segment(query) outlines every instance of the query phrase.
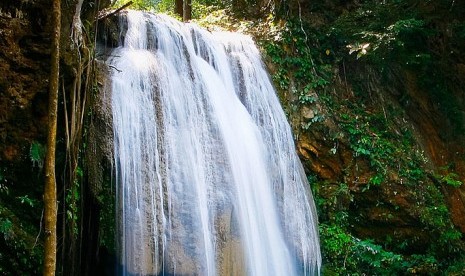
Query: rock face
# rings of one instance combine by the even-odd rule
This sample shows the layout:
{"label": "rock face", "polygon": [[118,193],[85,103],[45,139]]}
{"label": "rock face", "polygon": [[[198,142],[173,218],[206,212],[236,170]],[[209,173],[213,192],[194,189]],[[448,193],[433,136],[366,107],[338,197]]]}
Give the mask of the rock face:
{"label": "rock face", "polygon": [[50,43],[48,34],[49,20],[46,11],[49,1],[11,1],[7,0],[0,3],[0,222],[2,230],[0,234],[0,266],[2,273],[11,274],[25,274],[39,273],[42,253],[40,242],[34,247],[35,238],[38,234],[40,226],[43,179],[43,172],[42,168],[44,153],[43,146],[46,140],[48,95],[48,82]]}
{"label": "rock face", "polygon": [[[381,243],[386,243],[386,238],[399,242],[408,241],[403,252],[422,254],[430,249],[431,242],[439,233],[442,222],[436,225],[432,220],[443,220],[452,222],[456,230],[464,234],[465,210],[464,199],[465,185],[454,187],[444,180],[446,175],[454,175],[454,179],[465,183],[464,143],[463,135],[453,133],[447,117],[436,109],[436,103],[426,91],[418,86],[417,75],[407,71],[402,73],[394,82],[402,85],[391,87],[381,81],[382,77],[373,72],[370,68],[354,64],[347,79],[362,81],[363,93],[372,94],[372,100],[365,104],[366,111],[349,119],[339,114],[353,114],[346,101],[362,101],[354,96],[353,87],[346,88],[347,83],[335,81],[334,88],[338,97],[334,97],[336,108],[325,105],[319,107],[318,113],[325,115],[325,120],[306,131],[299,128],[299,122],[305,122],[313,117],[315,106],[303,106],[295,129],[299,130],[297,146],[307,172],[316,176],[316,184],[317,194],[325,200],[325,209],[320,214],[325,222],[335,220],[334,215],[340,211],[347,212],[352,233],[361,238],[371,238]],[[377,113],[384,117],[382,109],[391,106],[399,111],[402,117],[391,117],[387,119],[393,140],[381,142],[382,136],[370,127],[375,123],[369,119]],[[375,179],[381,167],[377,167],[372,163],[384,160],[377,154],[385,154],[388,161],[381,166],[385,172],[382,183],[376,183]],[[444,212],[437,218],[430,210],[439,204],[444,204]],[[400,150],[402,141],[407,135],[412,135],[407,148]],[[398,101],[402,93],[407,93],[409,98],[408,106]],[[405,171],[401,168],[411,161],[416,164]],[[372,142],[366,145],[367,152],[363,152],[364,138]],[[414,168],[422,171],[421,175],[415,176]],[[422,153],[415,159],[416,152]],[[457,90],[457,97],[463,93]],[[401,128],[409,128],[407,132]],[[463,82],[463,77],[457,77]]]}
{"label": "rock face", "polygon": [[107,66],[101,61],[97,61],[97,82],[99,89],[99,96],[94,98],[91,104],[92,113],[92,117],[89,123],[89,140],[94,142],[90,143],[86,155],[87,165],[89,172],[89,179],[90,189],[94,197],[97,198],[105,188],[112,188],[102,186],[110,184],[106,182],[106,178],[109,171],[111,176],[111,169],[113,162],[113,134],[112,121],[111,98],[111,90],[108,76],[109,72]]}
{"label": "rock face", "polygon": [[48,96],[49,46],[50,42],[47,34],[48,22],[47,16],[44,12],[44,7],[49,1],[2,1],[0,8],[0,119],[0,143],[1,161],[5,167],[5,162],[16,162],[20,160],[22,155],[26,155],[30,143],[34,140],[44,141],[47,121],[46,117]]}
{"label": "rock face", "polygon": [[[400,11],[383,18],[395,10],[374,5],[375,1],[319,1],[290,1],[290,12],[301,13],[301,26],[309,28],[304,35],[314,62],[315,74],[326,78],[331,84],[321,89],[308,89],[309,81],[293,77],[297,66],[290,61],[286,76],[289,80],[282,77],[283,69],[273,64],[269,66],[275,73],[277,84],[286,86],[281,96],[288,105],[287,109],[297,138],[297,147],[308,175],[312,178],[313,188],[318,197],[320,222],[329,225],[337,225],[356,238],[373,240],[389,250],[409,258],[414,254],[434,255],[443,266],[454,255],[458,263],[464,263],[464,201],[465,181],[465,133],[463,129],[465,116],[464,39],[462,35],[464,4],[458,4],[452,8],[442,1],[424,2],[412,8],[414,13]],[[399,52],[406,49],[424,53],[430,60],[414,65],[408,63],[408,55],[397,55],[391,45],[384,50],[368,49],[367,57],[351,55],[347,47],[369,39],[364,35],[372,32],[377,35],[406,19],[421,23],[421,31],[435,33],[422,37],[423,41],[410,48],[403,44]],[[266,47],[271,61],[284,66],[288,58],[302,58],[298,42],[291,43],[281,56]],[[283,39],[287,45],[292,39],[299,42],[299,30],[292,30],[289,40]],[[359,15],[374,12],[378,15],[369,18]],[[406,41],[417,37],[410,32]],[[386,14],[376,13],[378,8]],[[329,64],[331,72],[324,70]],[[377,26],[372,29],[367,25],[373,24]],[[338,247],[333,239],[331,246]],[[403,5],[409,1],[397,1]],[[346,266],[346,258],[340,264]],[[429,273],[438,273],[432,269]]]}
{"label": "rock face", "polygon": [[[440,113],[437,108],[437,104],[426,91],[417,85],[418,81],[415,75],[408,71],[405,76],[406,89],[413,100],[407,110],[407,113],[415,125],[418,135],[417,137],[420,144],[421,144],[432,164],[435,168],[446,167],[458,174],[458,180],[465,184],[465,144],[462,135],[455,134],[449,118]],[[453,223],[459,228],[462,233],[465,233],[465,185],[458,188],[453,188],[443,184],[442,191],[448,204],[449,209]],[[461,109],[462,114],[456,115],[463,117],[465,106],[463,100],[465,93],[462,88],[465,83],[465,79],[461,73],[460,69],[464,65],[459,63],[455,65],[458,75],[456,76],[457,86],[454,96]]]}
{"label": "rock face", "polygon": [[[0,246],[3,250],[0,255],[0,271],[7,274],[40,275],[42,259],[42,239],[43,231],[41,227],[43,182],[43,171],[42,167],[45,150],[47,127],[48,89],[49,66],[50,62],[51,0],[6,0],[0,2],[0,222],[2,229],[0,236]],[[62,23],[60,90],[60,98],[74,86],[73,81],[82,76],[76,76],[75,67],[78,62],[76,53],[70,49],[70,23],[74,14],[76,1],[69,1],[62,5]],[[58,192],[60,196],[59,202],[64,203],[68,189],[63,182],[66,161],[65,150],[63,101],[60,99],[58,119],[57,170]],[[89,16],[94,19],[95,9],[85,5],[82,14],[83,21]],[[79,269],[70,263],[61,272],[79,273]],[[58,266],[63,266],[64,259],[72,259],[74,255],[59,254]],[[70,231],[65,227],[61,227],[66,216],[60,216],[58,230]],[[100,1],[100,9],[109,3]],[[68,247],[71,239],[66,239],[64,247]],[[69,233],[59,233],[60,236],[70,237]],[[66,211],[60,210],[59,213],[66,215]],[[95,251],[91,253],[95,256]]]}

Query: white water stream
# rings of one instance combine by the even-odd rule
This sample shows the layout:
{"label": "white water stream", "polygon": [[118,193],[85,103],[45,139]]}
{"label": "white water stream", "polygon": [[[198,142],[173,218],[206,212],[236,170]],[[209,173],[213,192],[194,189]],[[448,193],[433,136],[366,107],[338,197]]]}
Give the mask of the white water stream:
{"label": "white water stream", "polygon": [[250,37],[226,32],[210,33],[192,24],[182,24],[168,17],[132,11],[127,12],[127,31],[124,35],[124,44],[114,50],[108,62],[111,66],[113,125],[117,188],[118,242],[123,275],[246,275],[259,276],[282,275],[319,275],[321,261],[315,208],[305,175],[295,150],[291,131],[256,47]]}

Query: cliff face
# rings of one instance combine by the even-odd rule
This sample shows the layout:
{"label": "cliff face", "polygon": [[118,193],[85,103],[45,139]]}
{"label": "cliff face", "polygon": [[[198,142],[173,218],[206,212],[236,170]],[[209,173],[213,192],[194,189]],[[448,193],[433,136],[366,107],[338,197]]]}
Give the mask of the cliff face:
{"label": "cliff face", "polygon": [[[293,5],[286,14],[296,19],[292,25],[285,25],[290,36],[285,41],[281,33],[272,40],[278,48],[264,46],[274,80],[282,93],[281,98],[287,109],[296,137],[298,151],[306,167],[319,208],[321,237],[328,271],[378,273],[373,264],[383,258],[378,267],[400,273],[437,273],[448,270],[459,275],[464,269],[458,265],[464,259],[465,209],[465,140],[464,134],[465,98],[465,48],[464,4],[458,1],[401,1],[377,3],[373,1],[288,1]],[[0,249],[0,273],[39,274],[42,260],[42,234],[41,223],[43,180],[42,166],[47,124],[48,81],[50,53],[50,0],[3,0],[0,5]],[[73,85],[76,56],[70,49],[69,28],[76,4],[72,1],[63,5],[63,49],[62,68],[65,90],[69,91]],[[97,252],[96,228],[86,229],[86,243],[90,244],[85,262],[95,264],[93,253]],[[65,166],[64,135],[61,131],[57,162]],[[91,18],[99,5],[85,1],[84,10],[85,17]],[[97,214],[90,209],[84,212],[96,227]],[[93,194],[87,204],[105,205],[107,198],[96,204]],[[65,202],[66,189],[60,188],[61,202]],[[274,22],[273,29],[286,23]],[[65,129],[62,114],[60,129]],[[106,217],[109,225],[113,218]],[[106,123],[94,121],[95,125]]]}
{"label": "cliff face", "polygon": [[[348,67],[351,72],[348,76],[338,75],[329,89],[334,89],[331,98],[332,103],[322,103],[317,107],[324,120],[305,131],[301,131],[297,144],[299,153],[304,161],[308,173],[315,176],[314,181],[318,195],[324,199],[322,214],[324,221],[337,219],[333,215],[341,211],[347,213],[352,233],[361,238],[371,238],[384,243],[386,238],[409,243],[401,250],[410,254],[426,252],[443,223],[452,222],[454,226],[450,228],[464,233],[464,186],[460,184],[464,179],[464,146],[460,136],[446,136],[448,120],[434,108],[435,102],[412,81],[412,72],[400,70],[396,78],[397,87],[392,87],[392,80],[387,82],[371,67],[367,67],[361,62],[355,62]],[[400,93],[409,95],[408,107],[399,101]],[[441,216],[430,213],[430,208],[443,208]],[[304,111],[299,121],[306,121]],[[361,84],[356,81],[362,81],[362,88],[356,86]]]}
{"label": "cliff face", "polygon": [[393,273],[463,273],[465,221],[465,158],[464,121],[465,117],[464,90],[464,20],[459,14],[465,10],[465,5],[443,1],[430,2],[400,1],[325,1],[318,3],[301,1],[290,7],[289,12],[296,14],[297,20],[271,22],[271,35],[263,44],[269,65],[296,134],[298,151],[309,175],[319,208],[320,231],[327,270],[345,274],[359,272],[378,274],[387,269]]}
{"label": "cliff face", "polygon": [[0,188],[0,247],[2,248],[0,256],[0,268],[2,273],[38,273],[41,269],[42,247],[40,242],[34,243],[40,232],[43,178],[42,171],[47,125],[48,80],[50,53],[49,25],[50,20],[47,13],[49,1],[7,1],[0,3]]}
{"label": "cliff face", "polygon": [[1,94],[0,103],[0,116],[1,130],[0,137],[1,141],[0,146],[2,167],[8,166],[7,162],[17,162],[28,156],[29,146],[34,140],[44,141],[46,133],[46,123],[49,53],[50,43],[47,31],[49,20],[45,12],[48,1],[3,1],[0,7],[0,60],[0,90]]}
{"label": "cliff face", "polygon": [[[0,3],[0,248],[0,274],[21,274],[25,275],[40,274],[42,267],[43,246],[42,198],[44,177],[43,168],[47,130],[48,86],[51,38],[50,0],[22,0],[18,1],[6,0]],[[71,248],[73,231],[65,221],[77,213],[69,207],[63,208],[63,203],[70,204],[70,186],[64,181],[66,160],[65,147],[65,129],[62,92],[67,93],[69,100],[75,81],[81,78],[75,71],[80,61],[75,49],[71,49],[70,28],[75,10],[76,1],[62,2],[62,23],[61,56],[60,97],[57,155],[57,177],[60,209],[59,228],[61,244],[59,250]],[[95,10],[109,3],[84,1],[81,15],[83,20],[93,21],[95,17]],[[63,254],[60,258],[59,264],[66,261],[73,262],[74,255]],[[73,267],[70,263],[67,268],[57,270],[63,272]]]}

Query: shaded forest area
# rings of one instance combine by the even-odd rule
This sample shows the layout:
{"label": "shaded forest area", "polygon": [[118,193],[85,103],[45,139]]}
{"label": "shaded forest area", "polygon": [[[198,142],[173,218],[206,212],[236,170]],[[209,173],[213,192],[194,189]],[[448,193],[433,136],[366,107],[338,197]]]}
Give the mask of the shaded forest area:
{"label": "shaded forest area", "polygon": [[[132,2],[131,7],[163,11],[185,19],[190,18],[212,30],[215,25],[252,34],[259,45],[295,134],[297,148],[309,178],[319,212],[324,275],[463,275],[465,271],[465,89],[465,5],[462,1],[446,0],[429,1],[397,0],[253,1],[249,0],[213,1],[192,1],[188,12],[184,1],[153,1],[141,0]],[[49,0],[17,1],[5,0],[0,5],[0,218],[0,274],[38,275],[42,272],[44,231],[43,220],[44,163],[47,128],[47,114],[52,31]],[[102,158],[84,158],[96,149],[86,143],[91,126],[105,123],[96,120],[92,113],[93,97],[103,83],[95,62],[99,57],[95,50],[96,40],[104,31],[111,37],[114,17],[97,20],[99,11],[111,4],[105,1],[84,1],[80,13],[84,39],[79,43],[71,39],[73,22],[78,1],[63,1],[62,6],[62,27],[56,173],[58,189],[58,275],[92,275],[112,272],[114,265],[114,223],[110,164]],[[89,177],[89,172],[98,168],[106,173],[98,177]],[[115,7],[124,5],[117,1]]]}

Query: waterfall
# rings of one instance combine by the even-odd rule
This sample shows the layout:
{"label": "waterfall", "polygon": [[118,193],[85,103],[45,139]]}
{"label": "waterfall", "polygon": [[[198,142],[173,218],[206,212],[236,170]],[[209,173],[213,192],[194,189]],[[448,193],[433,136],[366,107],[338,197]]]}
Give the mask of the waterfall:
{"label": "waterfall", "polygon": [[117,222],[119,260],[125,275],[319,275],[321,263],[315,206],[302,166],[296,154],[292,133],[256,47],[251,38],[244,35],[225,32],[211,33],[192,24],[183,24],[166,16],[130,11],[125,16],[127,31],[121,34],[123,43],[113,51],[107,62],[111,69],[111,85],[117,193]]}

